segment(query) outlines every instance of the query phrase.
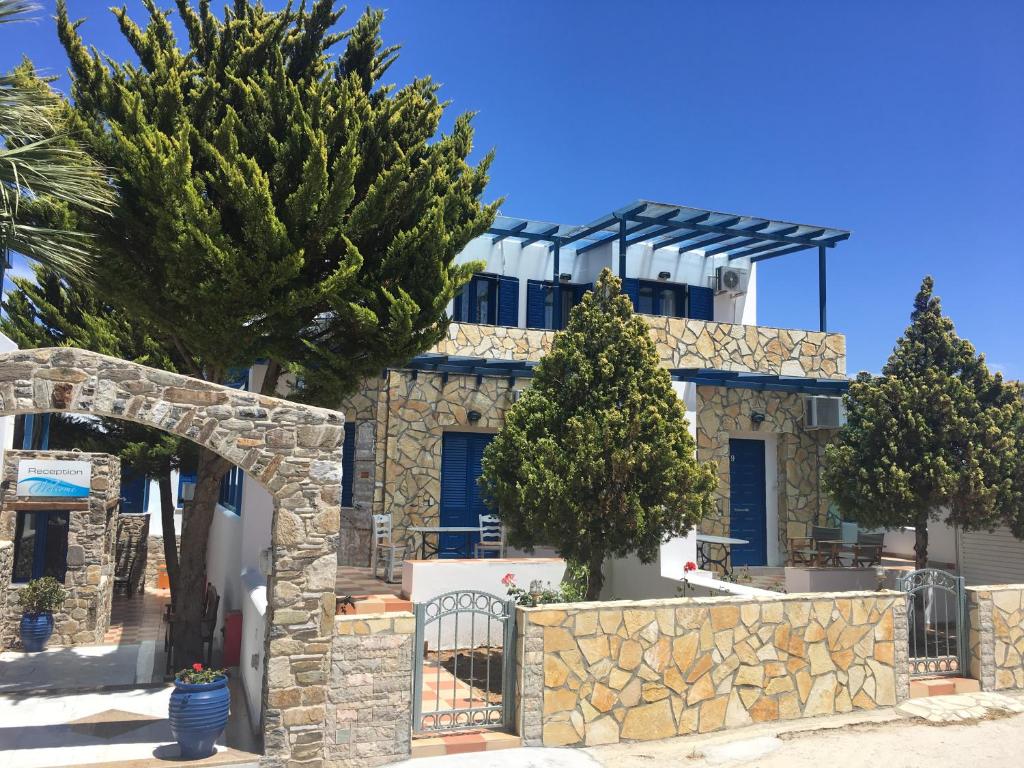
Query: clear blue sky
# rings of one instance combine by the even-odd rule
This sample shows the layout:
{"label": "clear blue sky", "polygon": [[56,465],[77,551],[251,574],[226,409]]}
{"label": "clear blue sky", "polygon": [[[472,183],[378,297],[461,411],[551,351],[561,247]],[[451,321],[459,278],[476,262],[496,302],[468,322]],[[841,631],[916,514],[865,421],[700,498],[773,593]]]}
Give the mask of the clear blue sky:
{"label": "clear blue sky", "polygon": [[[385,38],[405,46],[390,79],[400,83],[427,73],[441,82],[454,111],[476,110],[477,148],[497,150],[488,198],[506,197],[505,214],[581,224],[638,197],[853,230],[853,237],[829,253],[830,328],[847,333],[850,371],[879,369],[904,326],[922,275],[933,274],[946,311],[996,368],[1015,378],[1024,378],[1018,304],[1024,273],[1020,227],[1024,224],[1024,3],[943,1],[748,2],[516,2],[388,0]],[[762,264],[759,291],[760,320],[767,325],[817,328],[816,253],[809,251]],[[67,63],[48,19],[0,33],[0,68],[7,69],[26,53],[44,70],[63,75]],[[69,0],[72,13],[90,18],[81,32],[106,54],[122,59],[129,54],[101,0]]]}

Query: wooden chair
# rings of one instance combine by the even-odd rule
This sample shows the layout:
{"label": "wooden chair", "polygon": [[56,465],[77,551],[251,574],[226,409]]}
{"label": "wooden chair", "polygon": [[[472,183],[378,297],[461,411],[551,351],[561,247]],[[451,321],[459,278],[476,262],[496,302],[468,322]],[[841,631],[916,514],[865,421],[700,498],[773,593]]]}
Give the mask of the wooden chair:
{"label": "wooden chair", "polygon": [[884,533],[863,533],[859,532],[856,543],[853,548],[853,567],[872,567],[881,563],[884,539]]}
{"label": "wooden chair", "polygon": [[504,557],[505,544],[503,527],[498,516],[491,514],[479,514],[480,540],[475,544],[474,557],[479,558],[486,557],[486,552],[496,552],[499,558]]}
{"label": "wooden chair", "polygon": [[789,537],[789,544],[790,560],[792,565],[819,566],[825,564],[823,559],[828,553],[819,542],[840,540],[841,534],[841,529],[837,527],[812,526],[811,536],[805,536]]}
{"label": "wooden chair", "polygon": [[400,579],[400,574],[396,575],[396,571],[400,569],[405,553],[405,544],[396,544],[392,538],[392,516],[388,514],[373,515],[373,536],[372,571],[375,578],[378,574],[379,566],[384,565],[384,581],[394,583]]}

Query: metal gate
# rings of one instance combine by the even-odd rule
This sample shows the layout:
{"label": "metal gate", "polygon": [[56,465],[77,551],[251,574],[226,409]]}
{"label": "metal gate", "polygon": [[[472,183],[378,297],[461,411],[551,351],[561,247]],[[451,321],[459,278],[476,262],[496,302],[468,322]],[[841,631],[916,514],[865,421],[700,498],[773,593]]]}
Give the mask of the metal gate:
{"label": "metal gate", "polygon": [[515,622],[514,601],[485,592],[467,590],[447,593],[415,606],[416,627],[413,664],[413,733],[446,732],[467,729],[492,728],[502,729],[511,726],[513,695],[514,626]]}
{"label": "metal gate", "polygon": [[964,579],[953,574],[939,569],[922,569],[913,571],[900,578],[900,588],[907,593],[909,639],[909,660],[911,676],[960,676],[965,668],[964,662],[966,630]]}

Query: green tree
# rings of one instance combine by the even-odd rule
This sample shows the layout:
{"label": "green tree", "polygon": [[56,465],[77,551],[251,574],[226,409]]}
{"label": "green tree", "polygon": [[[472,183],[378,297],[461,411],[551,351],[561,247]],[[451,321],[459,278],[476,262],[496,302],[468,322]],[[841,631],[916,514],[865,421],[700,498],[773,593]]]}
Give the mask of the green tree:
{"label": "green tree", "polygon": [[1022,502],[1020,476],[1021,442],[1013,427],[1020,422],[1021,400],[1018,389],[990,374],[984,360],[969,342],[957,336],[952,322],[942,314],[939,298],[933,295],[933,278],[926,277],[916,298],[910,324],[878,377],[861,372],[846,396],[848,421],[826,449],[823,482],[844,515],[869,527],[914,526],[917,568],[927,567],[928,520],[940,520],[968,531],[989,528],[1013,516]]}
{"label": "green tree", "polygon": [[[13,72],[0,75],[0,258],[5,266],[12,250],[66,274],[83,278],[90,274],[95,245],[87,234],[45,222],[46,209],[54,204],[106,214],[114,203],[115,193],[103,170],[70,135],[64,104],[44,80],[35,77],[31,64],[27,62]],[[18,0],[0,0],[0,25],[26,20],[36,5]]]}
{"label": "green tree", "polygon": [[[123,7],[113,11],[138,62],[117,63],[88,48],[62,0],[57,3],[58,34],[71,62],[74,121],[88,148],[119,177],[120,203],[112,219],[93,218],[92,225],[106,251],[100,276],[103,300],[146,322],[177,350],[185,374],[222,382],[230,369],[266,359],[269,366],[262,392],[276,393],[283,377],[296,384],[295,397],[332,407],[364,377],[427,349],[446,333],[446,306],[477,265],[456,265],[453,258],[491,223],[497,206],[481,204],[490,155],[474,166],[468,162],[473,136],[469,114],[457,117],[449,134],[438,134],[445,108],[430,77],[397,88],[381,82],[398,52],[381,41],[382,12],[368,9],[348,31],[335,31],[341,15],[337,0],[316,0],[274,12],[248,0],[235,0],[218,19],[207,2],[175,1],[188,39],[177,40],[167,12],[144,0],[147,24],[138,26]],[[208,532],[226,461],[200,448],[194,501],[187,507],[181,545],[182,625],[174,644],[186,657],[196,654]]]}
{"label": "green tree", "polygon": [[[98,300],[92,289],[74,287],[54,271],[41,265],[34,267],[33,279],[14,277],[14,287],[7,293],[6,314],[0,317],[0,330],[21,348],[73,346],[172,371],[177,368],[172,355],[138,320],[132,320],[123,312]],[[174,531],[175,507],[170,479],[172,470],[195,467],[195,446],[183,438],[131,422],[113,419],[86,419],[54,413],[49,442],[52,449],[72,449],[113,453],[122,459],[122,470],[157,478],[160,495],[161,519],[164,532]],[[162,537],[172,598],[177,596],[179,565],[177,545],[174,535]]]}
{"label": "green tree", "polygon": [[602,568],[605,558],[635,553],[644,563],[653,561],[663,540],[686,533],[713,510],[717,479],[712,467],[697,462],[683,404],[672,387],[669,372],[660,366],[647,323],[634,315],[630,299],[621,293],[621,281],[604,269],[596,285],[572,311],[566,329],[556,335],[551,348],[536,367],[531,385],[507,413],[505,425],[484,452],[481,483],[485,497],[507,526],[510,543],[520,548],[549,543],[570,561],[588,567],[586,599],[597,599],[604,582]]}

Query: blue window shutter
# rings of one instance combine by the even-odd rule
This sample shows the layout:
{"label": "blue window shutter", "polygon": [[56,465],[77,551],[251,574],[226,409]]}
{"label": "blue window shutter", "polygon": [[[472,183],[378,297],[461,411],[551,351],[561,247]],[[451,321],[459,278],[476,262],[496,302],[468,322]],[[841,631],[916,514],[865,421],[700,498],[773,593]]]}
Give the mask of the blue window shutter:
{"label": "blue window shutter", "polygon": [[634,311],[637,311],[639,300],[639,280],[635,278],[623,278],[622,283],[622,292],[630,298],[633,304]]}
{"label": "blue window shutter", "polygon": [[468,286],[463,286],[455,296],[453,302],[452,319],[457,322],[463,320],[465,296]]}
{"label": "blue window shutter", "polygon": [[344,425],[344,433],[342,463],[342,479],[341,506],[350,508],[353,504],[354,461],[355,445],[355,425],[347,421]]}
{"label": "blue window shutter", "polygon": [[541,281],[529,280],[527,287],[527,307],[526,324],[528,328],[544,329],[545,325],[545,300],[549,287],[546,283]]}
{"label": "blue window shutter", "polygon": [[148,485],[148,478],[144,475],[136,473],[126,473],[121,484],[121,513],[144,513],[146,509],[146,501]]}
{"label": "blue window shutter", "polygon": [[690,285],[688,290],[689,296],[689,311],[687,316],[691,318],[696,319],[712,321],[714,318],[714,294],[711,288]]}
{"label": "blue window shutter", "polygon": [[498,325],[514,327],[518,325],[518,318],[519,282],[518,278],[506,276],[499,276],[498,281]]}

